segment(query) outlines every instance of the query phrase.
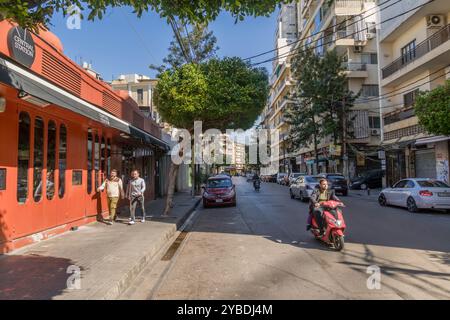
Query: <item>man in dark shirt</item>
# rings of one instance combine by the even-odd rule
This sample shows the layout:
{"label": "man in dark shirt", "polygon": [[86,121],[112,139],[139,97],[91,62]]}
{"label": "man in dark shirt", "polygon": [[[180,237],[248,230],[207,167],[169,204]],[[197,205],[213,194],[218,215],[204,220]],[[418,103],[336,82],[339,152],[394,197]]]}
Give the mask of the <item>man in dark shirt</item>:
{"label": "man in dark shirt", "polygon": [[319,182],[319,188],[315,189],[312,194],[310,198],[310,205],[309,210],[310,215],[308,219],[308,223],[307,230],[311,229],[312,220],[312,216],[314,216],[322,236],[324,232],[324,229],[323,209],[320,204],[323,202],[331,200],[340,201],[338,197],[335,194],[334,190],[328,190],[328,181],[325,179],[321,179]]}

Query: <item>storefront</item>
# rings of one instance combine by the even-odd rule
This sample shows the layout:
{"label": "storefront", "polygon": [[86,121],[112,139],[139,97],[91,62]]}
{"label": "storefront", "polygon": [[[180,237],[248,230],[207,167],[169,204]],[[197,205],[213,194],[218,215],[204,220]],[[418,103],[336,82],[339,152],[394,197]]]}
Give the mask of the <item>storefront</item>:
{"label": "storefront", "polygon": [[149,186],[145,197],[150,200],[155,198],[155,155],[158,150],[168,151],[168,145],[160,139],[160,130],[156,123],[140,115],[138,107],[124,92],[114,92],[106,83],[94,78],[62,54],[62,46],[53,34],[46,32],[36,35],[3,21],[0,25],[0,103],[4,105],[0,109],[0,208],[0,252],[7,252],[29,243],[47,238],[76,226],[94,221],[107,213],[106,194],[95,191],[114,167],[126,178],[133,168],[138,168]]}

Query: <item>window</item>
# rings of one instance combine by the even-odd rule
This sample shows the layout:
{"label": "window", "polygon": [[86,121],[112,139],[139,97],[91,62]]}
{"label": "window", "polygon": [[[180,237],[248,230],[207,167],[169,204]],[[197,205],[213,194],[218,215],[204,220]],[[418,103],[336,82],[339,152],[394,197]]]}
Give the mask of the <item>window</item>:
{"label": "window", "polygon": [[47,128],[48,133],[47,138],[47,168],[46,195],[48,200],[52,200],[54,196],[55,190],[55,186],[54,173],[56,169],[56,126],[55,122],[51,121],[48,124],[48,130]]}
{"label": "window", "polygon": [[361,63],[364,64],[377,64],[378,62],[377,58],[377,54],[375,53],[362,53],[361,56]]}
{"label": "window", "polygon": [[107,142],[107,154],[106,159],[107,165],[106,163],[107,171],[107,175],[109,176],[111,172],[111,141],[108,137]]}
{"label": "window", "polygon": [[419,92],[418,88],[417,90],[415,90],[406,94],[403,96],[404,104],[405,107],[409,107],[414,105],[417,95]]}
{"label": "window", "polygon": [[95,175],[94,177],[95,189],[96,191],[99,186],[99,179],[100,159],[100,146],[99,137],[97,134],[95,137],[94,162],[94,168]]}
{"label": "window", "polygon": [[369,116],[369,128],[378,129],[382,128],[381,127],[380,122],[380,117],[376,116]]}
{"label": "window", "polygon": [[362,96],[369,97],[375,97],[379,96],[379,85],[369,84],[367,85],[362,85],[362,93],[361,91]]}
{"label": "window", "polygon": [[415,39],[402,48],[401,49],[402,64],[405,64],[415,59],[416,55],[416,41]]}
{"label": "window", "polygon": [[6,168],[0,168],[0,191],[5,190],[6,190]]}
{"label": "window", "polygon": [[144,98],[143,95],[143,89],[137,89],[137,100],[138,104],[142,105],[143,103]]}
{"label": "window", "polygon": [[407,180],[403,180],[399,181],[399,182],[395,184],[393,188],[404,188],[407,182]]}
{"label": "window", "polygon": [[405,188],[414,188],[415,186],[414,182],[412,180],[408,180],[406,183]]}
{"label": "window", "polygon": [[78,186],[82,185],[82,170],[73,170],[72,173],[72,185],[74,186]]}
{"label": "window", "polygon": [[65,193],[65,189],[67,160],[67,131],[66,126],[62,124],[60,127],[59,138],[59,198],[63,198]]}
{"label": "window", "polygon": [[28,196],[28,171],[30,156],[30,118],[28,114],[22,111],[19,116],[19,129],[18,152],[18,170],[17,183],[17,199],[19,203],[25,203]]}
{"label": "window", "polygon": [[42,177],[43,172],[44,152],[44,122],[41,117],[36,117],[34,125],[34,142],[33,171],[33,193],[34,201],[37,202],[41,201],[42,195],[43,180]]}
{"label": "window", "polygon": [[90,194],[92,193],[92,171],[93,151],[93,139],[92,134],[89,129],[88,135],[87,154],[87,193]]}

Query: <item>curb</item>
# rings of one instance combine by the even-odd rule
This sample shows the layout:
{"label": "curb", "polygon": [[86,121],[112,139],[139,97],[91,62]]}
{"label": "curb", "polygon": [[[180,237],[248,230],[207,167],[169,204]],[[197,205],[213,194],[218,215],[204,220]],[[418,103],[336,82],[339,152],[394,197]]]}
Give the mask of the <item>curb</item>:
{"label": "curb", "polygon": [[168,241],[171,240],[178,230],[184,223],[199,205],[201,199],[197,199],[193,205],[182,215],[178,221],[169,228],[157,242],[153,244],[150,250],[127,272],[111,286],[108,288],[104,288],[100,289],[86,299],[103,300],[116,300],[126,291],[141,272],[152,260],[160,251],[161,249],[165,247]]}

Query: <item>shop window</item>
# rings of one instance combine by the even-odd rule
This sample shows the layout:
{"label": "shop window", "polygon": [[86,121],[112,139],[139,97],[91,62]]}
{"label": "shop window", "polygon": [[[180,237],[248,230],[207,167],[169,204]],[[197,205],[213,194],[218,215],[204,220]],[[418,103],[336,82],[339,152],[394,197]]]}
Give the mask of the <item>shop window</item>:
{"label": "shop window", "polygon": [[36,117],[34,125],[34,145],[33,168],[33,193],[34,201],[37,202],[41,201],[42,195],[43,180],[42,177],[43,172],[44,150],[44,122],[42,118]]}
{"label": "shop window", "polygon": [[107,169],[107,175],[109,176],[111,172],[111,143],[110,139],[107,139],[107,154],[106,158],[107,164],[106,163]]}
{"label": "shop window", "polygon": [[102,137],[101,140],[101,171],[103,175],[106,173],[106,145],[104,137]]}
{"label": "shop window", "polygon": [[48,133],[47,140],[47,178],[46,195],[48,200],[52,200],[54,196],[55,190],[55,186],[54,173],[56,169],[56,125],[54,121],[50,121],[48,124],[48,130],[47,128]]}
{"label": "shop window", "polygon": [[100,144],[99,137],[97,134],[95,137],[94,162],[94,167],[95,175],[94,179],[95,185],[95,190],[97,190],[100,184],[99,185],[99,181],[100,157]]}
{"label": "shop window", "polygon": [[87,153],[87,193],[90,194],[92,193],[92,171],[93,151],[93,137],[91,132],[88,132],[88,136]]}
{"label": "shop window", "polygon": [[81,186],[82,184],[82,170],[73,170],[72,173],[72,185],[75,186]]}
{"label": "shop window", "polygon": [[67,157],[67,130],[64,124],[60,126],[59,139],[59,198],[63,198],[65,194],[66,180]]}
{"label": "shop window", "polygon": [[28,171],[30,156],[30,118],[28,114],[22,111],[19,116],[19,130],[18,153],[18,162],[17,191],[17,201],[20,203],[25,203],[28,196]]}
{"label": "shop window", "polygon": [[0,191],[6,190],[6,168],[0,168]]}

